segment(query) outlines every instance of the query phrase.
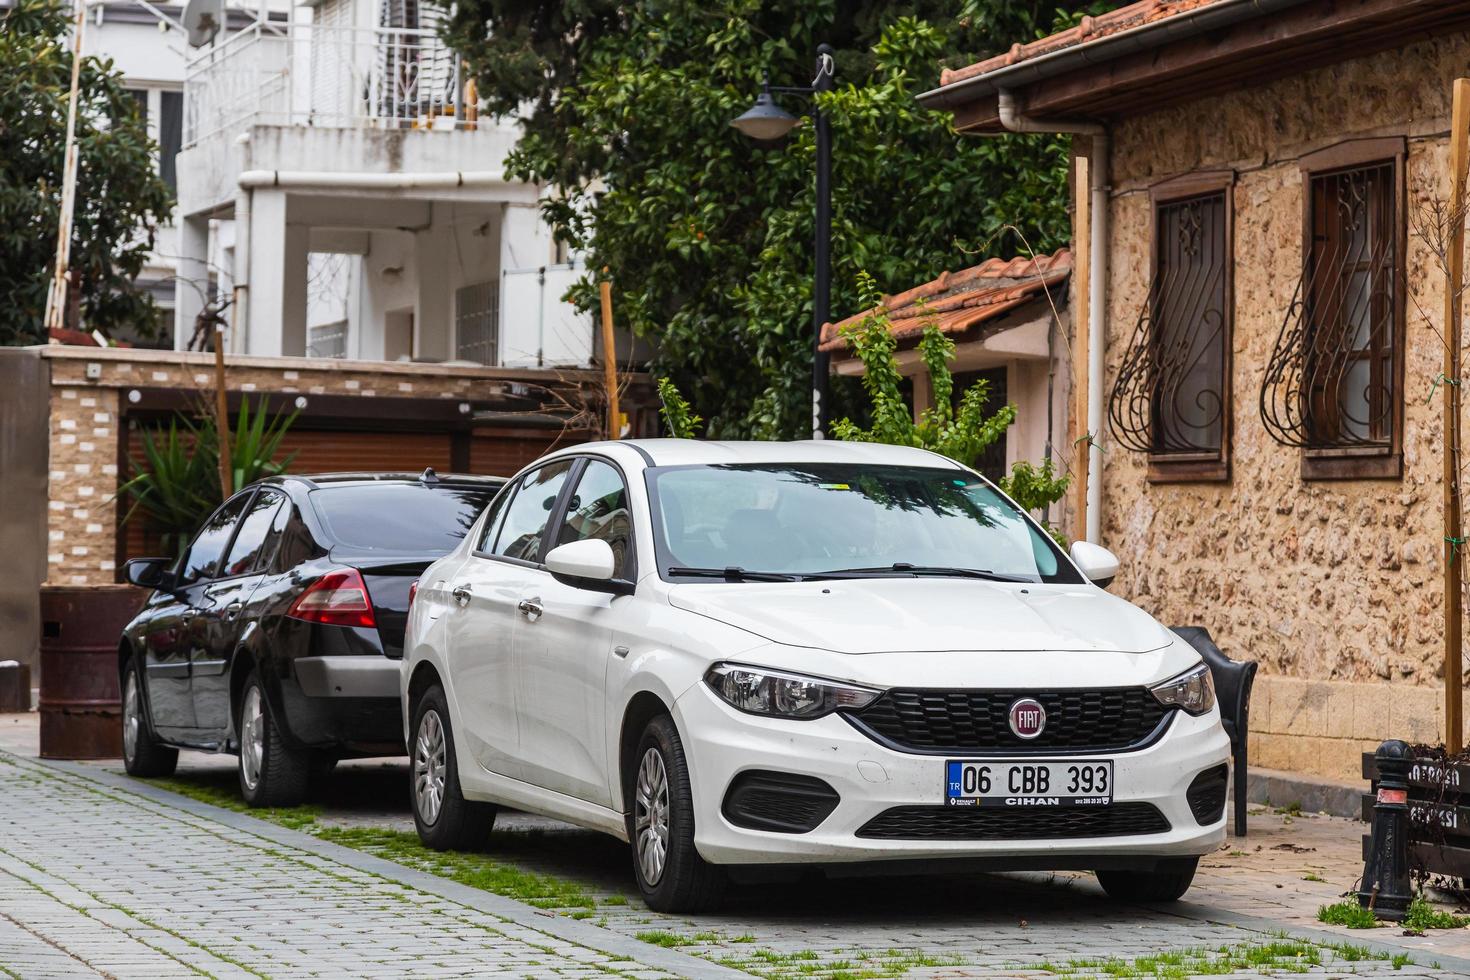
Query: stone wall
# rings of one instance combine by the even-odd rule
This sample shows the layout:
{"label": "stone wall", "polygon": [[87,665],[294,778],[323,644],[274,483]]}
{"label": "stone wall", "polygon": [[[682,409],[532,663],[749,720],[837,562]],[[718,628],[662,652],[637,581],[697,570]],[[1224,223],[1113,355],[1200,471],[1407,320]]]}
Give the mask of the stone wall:
{"label": "stone wall", "polygon": [[[50,452],[48,494],[48,553],[46,585],[83,585],[111,583],[116,577],[118,504],[115,497],[122,465],[119,432],[131,393],[136,389],[171,389],[184,392],[212,393],[213,355],[53,346],[42,350],[50,365]],[[600,383],[601,373],[454,367],[440,365],[230,356],[226,387],[245,393],[274,392],[384,399],[405,398],[482,399],[489,389],[511,382],[579,381],[589,377]]]}
{"label": "stone wall", "polygon": [[[1258,762],[1349,778],[1357,773],[1355,753],[1375,739],[1408,733],[1410,700],[1420,718],[1439,701],[1441,637],[1440,400],[1426,403],[1443,354],[1437,334],[1443,302],[1436,262],[1411,229],[1424,204],[1446,196],[1449,83],[1470,59],[1470,37],[1462,33],[1119,122],[1113,134],[1107,393],[1149,288],[1150,184],[1200,170],[1235,169],[1232,478],[1226,483],[1149,484],[1144,455],[1125,449],[1104,432],[1103,543],[1119,553],[1123,567],[1114,589],[1170,624],[1205,624],[1228,653],[1262,663],[1253,723]],[[1299,156],[1347,139],[1384,136],[1407,137],[1408,243],[1403,479],[1304,482],[1299,451],[1271,441],[1260,420],[1259,395],[1264,371],[1301,273],[1303,209]],[[1390,708],[1403,688],[1413,689],[1397,717]],[[1415,737],[1432,738],[1434,732],[1415,720]]]}

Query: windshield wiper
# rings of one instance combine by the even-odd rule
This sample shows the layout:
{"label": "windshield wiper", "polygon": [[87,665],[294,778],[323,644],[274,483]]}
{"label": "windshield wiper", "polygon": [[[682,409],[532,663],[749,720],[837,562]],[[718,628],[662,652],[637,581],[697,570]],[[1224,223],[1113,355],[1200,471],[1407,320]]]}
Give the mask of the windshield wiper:
{"label": "windshield wiper", "polygon": [[989,581],[1030,583],[1036,580],[1032,578],[1003,574],[984,569],[944,566],[917,565],[906,562],[896,562],[888,566],[840,569],[810,573],[803,577],[810,579],[879,577],[897,574],[919,576],[976,578]]}
{"label": "windshield wiper", "polygon": [[669,567],[666,572],[671,575],[713,578],[721,578],[731,582],[755,581],[780,582],[792,582],[801,581],[803,576],[785,573],[747,570],[737,566],[731,566],[722,568]]}

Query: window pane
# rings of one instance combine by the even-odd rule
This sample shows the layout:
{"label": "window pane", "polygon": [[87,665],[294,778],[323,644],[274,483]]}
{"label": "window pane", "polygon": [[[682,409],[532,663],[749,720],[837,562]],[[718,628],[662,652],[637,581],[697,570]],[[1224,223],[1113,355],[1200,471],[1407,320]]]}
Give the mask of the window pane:
{"label": "window pane", "polygon": [[748,570],[799,574],[859,568],[887,570],[896,563],[977,569],[1035,581],[1079,581],[1048,538],[984,481],[961,470],[842,464],[713,465],[654,470],[657,507],[654,524],[664,566],[717,569],[735,566]]}
{"label": "window pane", "polygon": [[590,460],[583,472],[568,506],[566,518],[558,531],[554,544],[559,545],[585,539],[600,539],[609,543],[615,558],[614,578],[625,579],[631,540],[631,523],[627,492],[620,473],[612,466],[599,460]]}
{"label": "window pane", "polygon": [[158,124],[158,139],[160,151],[160,176],[172,191],[177,189],[176,168],[176,158],[181,149],[182,137],[183,93],[174,91],[161,91],[160,96],[160,116]]}
{"label": "window pane", "polygon": [[526,475],[519,483],[516,494],[509,505],[492,553],[528,561],[539,561],[541,544],[551,512],[570,468],[570,461],[559,461],[539,468]]}
{"label": "window pane", "polygon": [[279,494],[261,490],[240,522],[240,529],[231,548],[224,566],[223,576],[243,575],[257,570],[265,554],[265,549],[271,528],[283,498]]}
{"label": "window pane", "polygon": [[496,491],[494,487],[386,483],[322,486],[310,494],[311,503],[324,525],[330,541],[324,544],[365,552],[385,552],[420,555],[445,555],[461,541]]}
{"label": "window pane", "polygon": [[184,559],[178,583],[184,585],[216,577],[223,552],[235,528],[238,519],[250,496],[247,492],[235,498],[213,515],[205,524],[197,536]]}
{"label": "window pane", "polygon": [[1149,312],[1152,318],[1153,413],[1152,440],[1154,453],[1217,453],[1221,450],[1224,426],[1226,272],[1225,197],[1222,192],[1159,206],[1156,246],[1157,270]]}

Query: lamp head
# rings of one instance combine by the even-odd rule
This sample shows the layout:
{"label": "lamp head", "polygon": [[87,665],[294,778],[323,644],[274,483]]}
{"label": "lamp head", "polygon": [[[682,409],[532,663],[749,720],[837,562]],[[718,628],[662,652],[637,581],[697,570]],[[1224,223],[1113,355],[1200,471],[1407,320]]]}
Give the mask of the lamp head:
{"label": "lamp head", "polygon": [[769,83],[765,82],[755,104],[743,114],[731,121],[731,125],[750,138],[762,142],[772,142],[787,136],[800,120],[786,111],[776,102],[769,89]]}

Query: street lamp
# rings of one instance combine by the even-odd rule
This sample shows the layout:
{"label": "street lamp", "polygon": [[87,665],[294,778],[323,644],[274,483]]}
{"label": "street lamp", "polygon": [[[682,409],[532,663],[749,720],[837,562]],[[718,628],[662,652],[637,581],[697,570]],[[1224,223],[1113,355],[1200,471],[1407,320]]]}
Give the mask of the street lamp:
{"label": "street lamp", "polygon": [[[815,128],[816,156],[816,208],[814,254],[815,275],[813,301],[812,436],[816,439],[825,439],[828,423],[827,401],[829,358],[820,348],[822,327],[830,317],[831,257],[831,196],[830,192],[831,154],[829,121],[813,98],[810,112]],[[798,124],[798,118],[787,112],[776,102],[772,92],[810,97],[832,89],[835,67],[833,47],[823,43],[817,48],[816,75],[811,85],[803,87],[773,87],[766,80],[754,105],[730,124],[752,140],[769,143],[785,136]]]}

